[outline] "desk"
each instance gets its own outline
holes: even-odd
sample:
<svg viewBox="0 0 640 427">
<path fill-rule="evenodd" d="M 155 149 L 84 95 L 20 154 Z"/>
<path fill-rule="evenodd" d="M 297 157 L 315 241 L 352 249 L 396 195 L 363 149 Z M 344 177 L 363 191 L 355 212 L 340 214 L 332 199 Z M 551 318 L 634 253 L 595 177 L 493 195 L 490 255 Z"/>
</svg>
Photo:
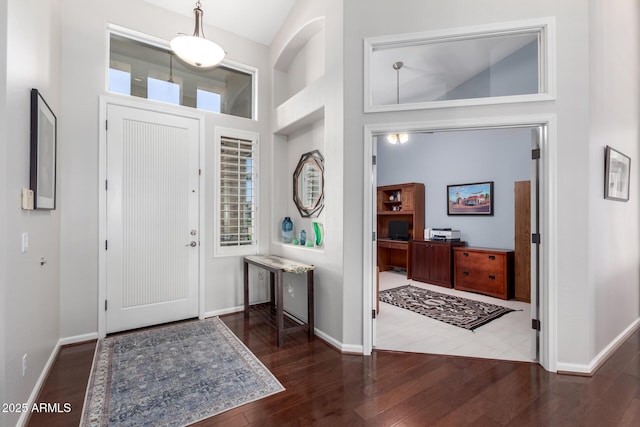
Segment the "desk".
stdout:
<svg viewBox="0 0 640 427">
<path fill-rule="evenodd" d="M 244 317 L 249 318 L 249 276 L 248 272 L 249 264 L 268 270 L 270 273 L 271 309 L 275 306 L 276 316 L 276 345 L 281 346 L 284 339 L 284 335 L 300 330 L 307 330 L 310 339 L 314 338 L 314 266 L 301 263 L 280 257 L 271 255 L 253 255 L 243 257 L 244 267 Z M 308 319 L 306 324 L 284 328 L 283 292 L 283 277 L 284 273 L 302 274 L 307 273 Z"/>
<path fill-rule="evenodd" d="M 394 267 L 405 268 L 407 272 L 407 278 L 412 278 L 411 257 L 411 248 L 408 241 L 385 239 L 377 239 L 377 264 L 381 272 L 390 270 Z"/>
</svg>

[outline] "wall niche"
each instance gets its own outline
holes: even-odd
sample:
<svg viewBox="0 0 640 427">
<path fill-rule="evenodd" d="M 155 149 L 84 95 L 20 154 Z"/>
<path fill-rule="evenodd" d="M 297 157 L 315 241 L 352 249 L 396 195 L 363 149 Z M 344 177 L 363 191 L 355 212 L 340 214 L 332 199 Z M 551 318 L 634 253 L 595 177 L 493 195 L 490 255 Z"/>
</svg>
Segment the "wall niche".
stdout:
<svg viewBox="0 0 640 427">
<path fill-rule="evenodd" d="M 297 31 L 281 52 L 273 67 L 274 91 L 274 107 L 278 107 L 292 97 L 324 76 L 325 72 L 325 51 L 326 47 L 325 36 L 325 18 L 321 17 L 310 21 Z"/>
</svg>

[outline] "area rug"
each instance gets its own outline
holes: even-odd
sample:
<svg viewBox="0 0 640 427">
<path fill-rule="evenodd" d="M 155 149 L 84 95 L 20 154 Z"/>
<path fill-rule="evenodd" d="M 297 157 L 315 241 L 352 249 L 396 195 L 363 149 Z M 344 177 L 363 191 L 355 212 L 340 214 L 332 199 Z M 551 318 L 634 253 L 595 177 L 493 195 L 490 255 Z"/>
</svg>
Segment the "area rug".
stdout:
<svg viewBox="0 0 640 427">
<path fill-rule="evenodd" d="M 214 317 L 206 320 L 188 322 L 106 338 L 98 341 L 82 414 L 81 426 L 112 427 L 136 426 L 171 427 L 185 426 L 228 410 L 282 391 L 285 389 L 271 373 L 218 318 Z"/>
<path fill-rule="evenodd" d="M 406 285 L 380 292 L 379 297 L 380 301 L 394 305 L 458 327 L 473 330 L 515 310 L 509 308 L 493 304 L 435 292 L 410 285 Z"/>
</svg>

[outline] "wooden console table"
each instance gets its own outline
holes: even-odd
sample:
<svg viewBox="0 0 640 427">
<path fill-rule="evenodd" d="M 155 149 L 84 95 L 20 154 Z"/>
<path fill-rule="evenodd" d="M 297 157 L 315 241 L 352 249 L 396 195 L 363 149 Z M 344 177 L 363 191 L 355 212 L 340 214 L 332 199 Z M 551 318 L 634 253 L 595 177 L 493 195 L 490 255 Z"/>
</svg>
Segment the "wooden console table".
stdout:
<svg viewBox="0 0 640 427">
<path fill-rule="evenodd" d="M 268 270 L 270 274 L 271 308 L 275 306 L 276 316 L 276 344 L 281 347 L 285 335 L 300 330 L 307 330 L 309 339 L 314 338 L 314 272 L 315 266 L 301 263 L 295 261 L 272 255 L 253 255 L 243 257 L 244 267 L 244 317 L 249 318 L 249 273 L 248 275 L 249 264 Z M 302 274 L 307 273 L 307 292 L 308 318 L 307 323 L 295 326 L 284 328 L 283 289 L 283 277 L 284 273 Z"/>
</svg>

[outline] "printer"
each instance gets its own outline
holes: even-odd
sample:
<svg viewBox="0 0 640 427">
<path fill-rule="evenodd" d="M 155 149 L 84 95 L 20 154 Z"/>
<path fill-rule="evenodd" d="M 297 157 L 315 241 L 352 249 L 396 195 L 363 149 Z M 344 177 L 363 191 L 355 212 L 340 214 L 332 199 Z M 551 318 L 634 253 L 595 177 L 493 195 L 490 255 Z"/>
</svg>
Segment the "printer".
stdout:
<svg viewBox="0 0 640 427">
<path fill-rule="evenodd" d="M 453 230 L 450 228 L 432 228 L 429 232 L 429 239 L 433 240 L 454 241 L 460 241 L 460 230 Z"/>
</svg>

